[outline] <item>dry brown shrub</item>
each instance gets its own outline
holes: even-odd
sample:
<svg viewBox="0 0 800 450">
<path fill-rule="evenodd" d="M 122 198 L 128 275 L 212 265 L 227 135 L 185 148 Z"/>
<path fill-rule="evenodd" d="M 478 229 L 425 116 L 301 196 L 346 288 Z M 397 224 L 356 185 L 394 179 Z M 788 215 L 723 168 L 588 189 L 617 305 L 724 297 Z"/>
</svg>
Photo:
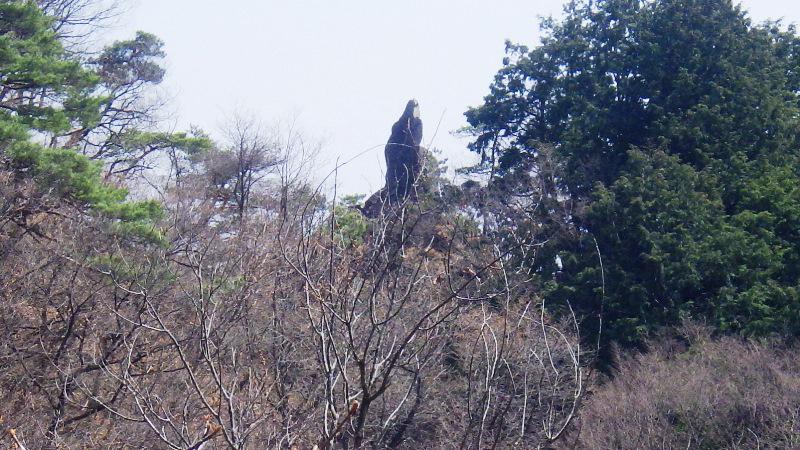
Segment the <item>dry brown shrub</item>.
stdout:
<svg viewBox="0 0 800 450">
<path fill-rule="evenodd" d="M 526 287 L 527 274 L 517 272 L 490 241 L 460 230 L 454 217 L 413 203 L 371 223 L 363 239 L 343 242 L 329 207 L 304 191 L 281 190 L 280 207 L 255 205 L 242 216 L 189 181 L 169 194 L 164 228 L 169 246 L 139 245 L 109 234 L 100 219 L 57 204 L 37 226 L 40 236 L 26 230 L 16 211 L 33 203 L 16 198 L 19 186 L 0 187 L 8 206 L 0 221 L 0 367 L 0 448 L 10 445 L 10 429 L 27 449 L 176 448 L 195 450 L 285 448 L 537 448 L 559 439 L 572 418 L 583 391 L 583 361 L 575 323 L 554 321 Z"/>
<path fill-rule="evenodd" d="M 712 338 L 696 325 L 684 329 L 683 339 L 670 339 L 652 343 L 649 353 L 620 358 L 618 373 L 613 380 L 596 391 L 586 403 L 579 423 L 580 433 L 575 448 L 602 449 L 800 449 L 800 351 L 796 348 L 782 348 L 765 343 L 748 342 L 734 337 Z"/>
</svg>

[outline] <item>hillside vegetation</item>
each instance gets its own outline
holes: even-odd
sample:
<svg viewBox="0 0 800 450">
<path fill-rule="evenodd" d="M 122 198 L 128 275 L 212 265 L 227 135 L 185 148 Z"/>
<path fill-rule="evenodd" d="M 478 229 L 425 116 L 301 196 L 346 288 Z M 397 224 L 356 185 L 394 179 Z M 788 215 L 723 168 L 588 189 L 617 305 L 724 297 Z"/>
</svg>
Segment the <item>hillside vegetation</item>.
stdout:
<svg viewBox="0 0 800 450">
<path fill-rule="evenodd" d="M 414 120 L 415 181 L 404 195 L 374 195 L 369 215 L 358 205 L 364 196 L 339 196 L 308 176 L 321 149 L 300 131 L 267 127 L 257 118 L 235 113 L 216 139 L 200 129 L 170 131 L 157 115 L 164 103 L 152 90 L 163 80 L 163 42 L 147 32 L 93 51 L 100 27 L 118 12 L 95 0 L 0 1 L 0 449 L 345 449 L 368 448 L 783 449 L 800 447 L 800 227 L 800 40 L 794 28 L 777 23 L 755 24 L 729 0 L 578 0 L 567 4 L 562 20 L 544 19 L 542 42 L 532 47 L 507 43 L 507 55 L 482 104 L 466 111 L 471 150 L 482 156 L 479 165 L 460 169 L 465 183 L 449 182 L 433 148 L 423 153 L 417 101 L 408 102 Z M 396 111 L 387 112 L 387 134 Z"/>
</svg>

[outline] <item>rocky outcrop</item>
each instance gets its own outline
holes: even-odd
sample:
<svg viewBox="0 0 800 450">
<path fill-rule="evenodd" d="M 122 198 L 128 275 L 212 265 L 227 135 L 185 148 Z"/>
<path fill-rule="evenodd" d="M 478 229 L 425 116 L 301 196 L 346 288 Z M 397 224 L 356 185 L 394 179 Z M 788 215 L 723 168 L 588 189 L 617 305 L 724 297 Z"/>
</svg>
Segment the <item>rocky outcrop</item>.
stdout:
<svg viewBox="0 0 800 450">
<path fill-rule="evenodd" d="M 414 196 L 414 188 L 420 174 L 423 163 L 423 154 L 421 146 L 422 134 L 422 123 L 419 117 L 419 103 L 413 99 L 408 102 L 402 115 L 392 127 L 390 137 L 385 147 L 386 173 L 385 185 L 382 189 L 371 196 L 360 209 L 365 216 L 372 218 L 376 217 L 392 204 L 398 204 L 410 196 Z"/>
</svg>

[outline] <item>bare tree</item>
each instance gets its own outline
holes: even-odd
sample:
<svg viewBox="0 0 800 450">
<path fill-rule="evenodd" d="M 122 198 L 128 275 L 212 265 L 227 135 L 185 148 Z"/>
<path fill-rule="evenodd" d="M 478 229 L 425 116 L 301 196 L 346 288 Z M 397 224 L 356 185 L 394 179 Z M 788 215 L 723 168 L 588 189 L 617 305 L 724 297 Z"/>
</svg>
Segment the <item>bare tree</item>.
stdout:
<svg viewBox="0 0 800 450">
<path fill-rule="evenodd" d="M 583 364 L 575 320 L 556 321 L 530 288 L 525 271 L 511 265 L 508 253 L 480 235 L 447 200 L 419 195 L 419 202 L 396 205 L 364 227 L 345 227 L 349 220 L 367 220 L 357 211 L 333 207 L 302 179 L 277 173 L 274 179 L 295 180 L 295 188 L 264 183 L 264 195 L 286 199 L 287 205 L 264 201 L 259 208 L 236 208 L 248 218 L 224 213 L 229 206 L 188 180 L 173 187 L 166 198 L 169 216 L 163 223 L 170 245 L 154 246 L 129 241 L 108 231 L 96 217 L 69 214 L 69 205 L 54 205 L 61 215 L 48 215 L 39 225 L 41 236 L 19 233 L 13 220 L 4 221 L 0 233 L 4 257 L 0 270 L 0 324 L 4 338 L 0 344 L 0 413 L 21 444 L 31 448 L 71 448 L 114 447 L 194 449 L 307 448 L 541 448 L 561 439 L 584 392 Z M 284 155 L 288 149 L 252 146 L 243 138 L 243 149 L 266 148 Z"/>
<path fill-rule="evenodd" d="M 277 133 L 267 130 L 264 125 L 253 119 L 237 115 L 233 117 L 223 131 L 225 139 L 224 147 L 210 153 L 206 161 L 207 171 L 212 185 L 216 188 L 219 198 L 234 205 L 239 217 L 243 217 L 246 209 L 258 185 L 264 181 L 267 176 L 276 172 L 282 163 L 280 144 L 277 138 Z"/>
<path fill-rule="evenodd" d="M 37 0 L 38 6 L 53 20 L 51 26 L 61 40 L 73 51 L 83 52 L 87 50 L 83 48 L 91 39 L 95 33 L 107 27 L 112 20 L 119 15 L 122 6 L 118 0 Z"/>
</svg>

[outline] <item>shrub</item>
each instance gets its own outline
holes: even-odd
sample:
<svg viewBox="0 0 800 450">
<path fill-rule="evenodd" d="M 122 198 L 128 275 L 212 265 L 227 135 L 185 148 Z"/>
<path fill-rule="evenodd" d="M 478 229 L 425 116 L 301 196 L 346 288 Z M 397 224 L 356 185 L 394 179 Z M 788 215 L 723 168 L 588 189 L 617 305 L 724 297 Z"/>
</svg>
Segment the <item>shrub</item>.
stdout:
<svg viewBox="0 0 800 450">
<path fill-rule="evenodd" d="M 797 348 L 778 348 L 770 345 L 728 337 L 713 339 L 702 329 L 684 328 L 684 339 L 668 339 L 651 345 L 649 353 L 620 358 L 617 376 L 596 391 L 588 401 L 582 414 L 577 448 L 594 449 L 674 449 L 777 449 L 800 448 L 800 353 Z"/>
</svg>

